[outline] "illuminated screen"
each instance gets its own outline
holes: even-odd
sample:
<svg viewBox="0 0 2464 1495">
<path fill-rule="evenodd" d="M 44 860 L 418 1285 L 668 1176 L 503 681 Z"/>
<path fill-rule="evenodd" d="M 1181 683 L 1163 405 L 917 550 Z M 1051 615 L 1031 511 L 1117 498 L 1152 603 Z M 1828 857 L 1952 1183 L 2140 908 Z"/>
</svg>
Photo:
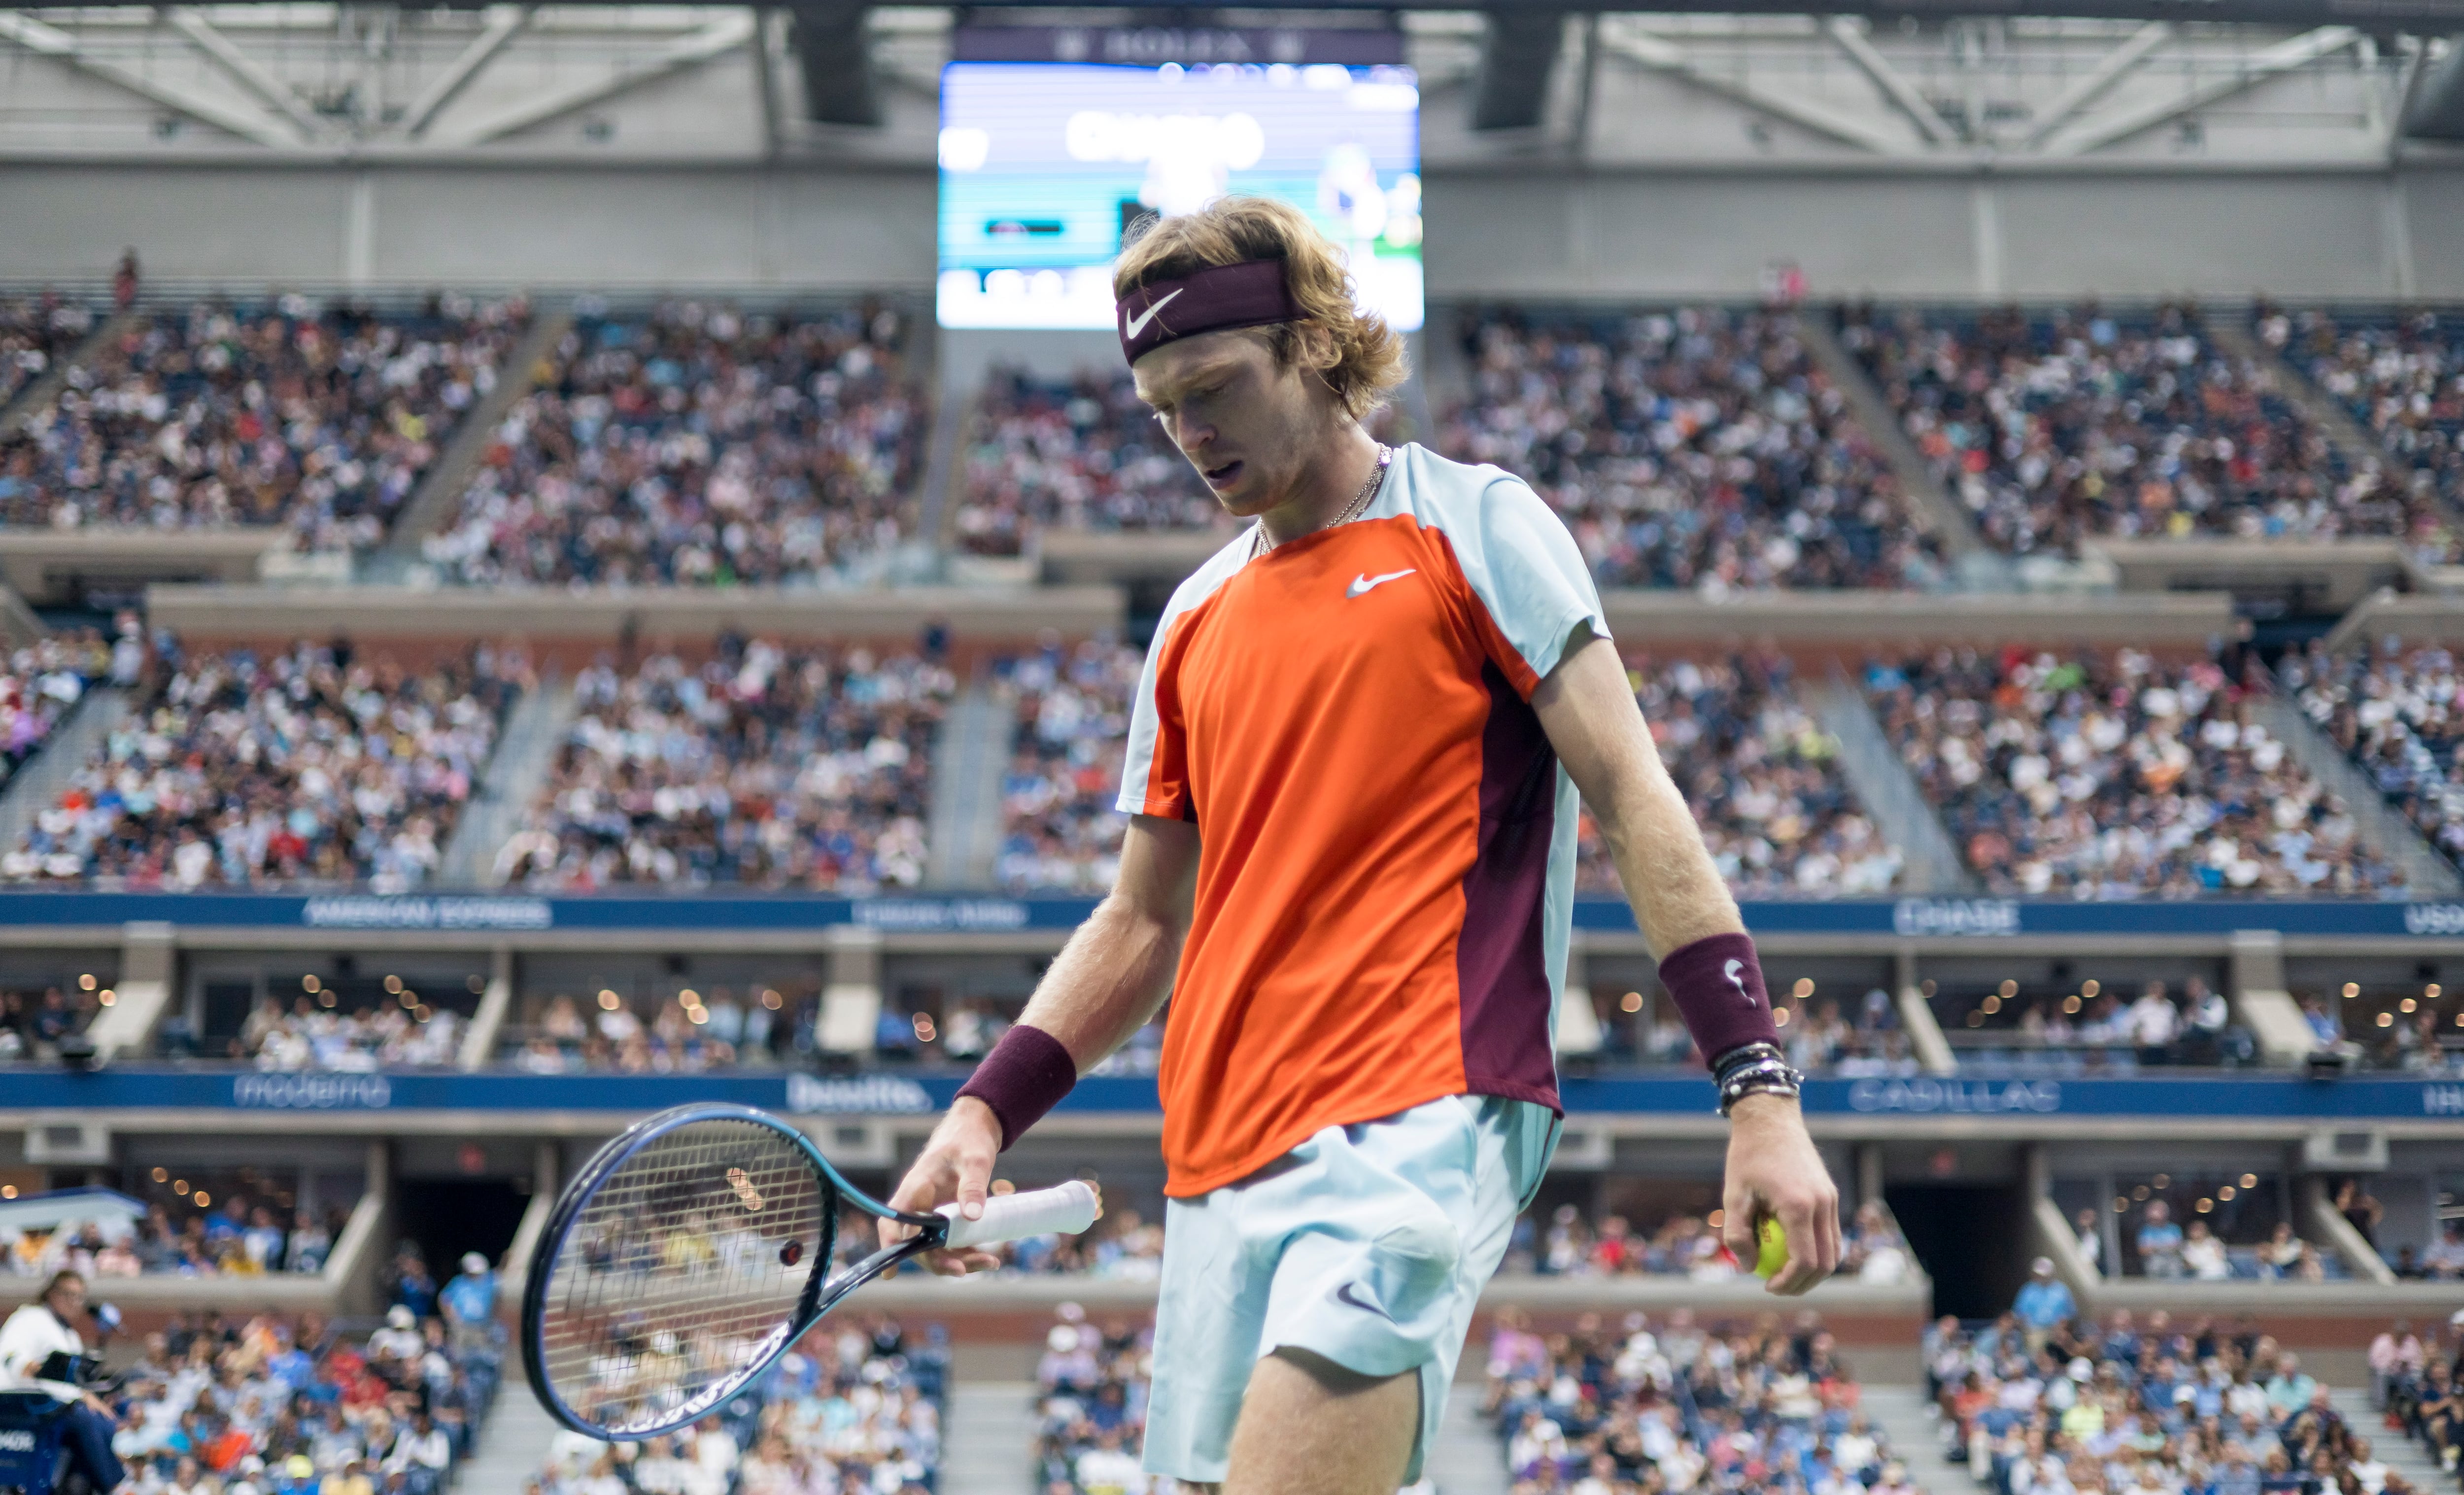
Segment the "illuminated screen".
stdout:
<svg viewBox="0 0 2464 1495">
<path fill-rule="evenodd" d="M 1209 64 L 1141 67 L 1077 63 L 955 61 L 943 69 L 937 319 L 947 328 L 1112 328 L 1115 319 L 1109 276 L 1124 230 L 1145 212 L 1186 213 L 1225 193 L 1275 196 L 1300 207 L 1347 252 L 1362 305 L 1404 331 L 1420 327 L 1423 309 L 1418 93 L 1412 70 L 1398 66 Z"/>
</svg>

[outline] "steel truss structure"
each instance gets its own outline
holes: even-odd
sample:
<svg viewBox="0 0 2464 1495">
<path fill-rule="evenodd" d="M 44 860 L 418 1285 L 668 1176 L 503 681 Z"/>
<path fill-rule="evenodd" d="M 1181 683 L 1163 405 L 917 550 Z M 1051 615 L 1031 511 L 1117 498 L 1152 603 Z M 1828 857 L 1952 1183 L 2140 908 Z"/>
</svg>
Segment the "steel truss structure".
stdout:
<svg viewBox="0 0 2464 1495">
<path fill-rule="evenodd" d="M 1619 12 L 1560 17 L 1557 47 L 1532 46 L 1529 20 L 1516 20 L 1515 77 L 1484 65 L 1499 19 L 1472 11 L 1249 12 L 1243 24 L 1401 26 L 1423 82 L 1428 156 L 1435 166 L 1542 156 L 1602 166 L 1856 161 L 1958 166 L 1988 163 L 2363 164 L 2435 147 L 2407 141 L 2403 121 L 2420 114 L 2425 81 L 2456 73 L 2448 40 L 2343 23 L 2306 26 L 2130 19 Z M 566 157 L 608 163 L 797 158 L 923 167 L 933 160 L 938 67 L 948 57 L 953 11 L 874 8 L 858 30 L 879 98 L 873 126 L 811 123 L 796 28 L 825 23 L 782 10 L 715 6 L 495 4 L 473 10 L 282 3 L 0 11 L 0 157 L 431 164 Z"/>
</svg>

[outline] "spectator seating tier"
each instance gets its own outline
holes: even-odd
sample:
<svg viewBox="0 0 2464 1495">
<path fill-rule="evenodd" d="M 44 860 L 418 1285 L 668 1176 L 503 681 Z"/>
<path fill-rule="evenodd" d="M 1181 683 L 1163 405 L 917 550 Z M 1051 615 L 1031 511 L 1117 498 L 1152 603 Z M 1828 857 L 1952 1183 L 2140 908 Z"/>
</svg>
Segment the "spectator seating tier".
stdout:
<svg viewBox="0 0 2464 1495">
<path fill-rule="evenodd" d="M 956 689 L 949 670 L 915 655 L 803 649 L 730 638 L 715 657 L 697 668 L 662 654 L 624 676 L 603 663 L 583 672 L 576 686 L 580 713 L 523 825 L 497 854 L 498 874 L 524 887 L 584 890 L 620 884 L 792 886 L 843 891 L 917 884 L 926 867 L 925 817 L 935 735 Z"/>
<path fill-rule="evenodd" d="M 1870 665 L 1866 684 L 1881 721 L 1987 889 L 1999 895 L 2064 895 L 2083 898 L 2188 897 L 2209 894 L 2387 895 L 2402 886 L 2402 872 L 2365 846 L 2347 810 L 2255 718 L 2250 703 L 2264 681 L 2234 682 L 2213 662 L 2164 666 L 2138 650 L 2073 656 L 2013 649 L 1995 655 L 1947 649 L 1900 664 Z"/>
<path fill-rule="evenodd" d="M 1933 541 L 1918 534 L 1887 464 L 1851 415 L 1846 397 L 1814 363 L 1793 314 L 1696 307 L 1627 316 L 1488 312 L 1468 316 L 1461 333 L 1473 388 L 1467 401 L 1441 417 L 1437 448 L 1456 460 L 1493 463 L 1526 478 L 1566 517 L 1602 585 L 1705 588 L 1925 586 L 1943 573 Z"/>
<path fill-rule="evenodd" d="M 527 305 L 440 298 L 421 313 L 399 315 L 286 297 L 266 307 L 209 301 L 147 314 L 108 346 L 69 367 L 61 392 L 0 448 L 0 524 L 53 526 L 123 525 L 159 529 L 233 525 L 288 526 L 303 549 L 331 551 L 365 546 L 377 540 L 470 407 L 493 388 L 498 364 L 528 320 Z"/>
<path fill-rule="evenodd" d="M 478 584 L 798 584 L 880 580 L 895 547 L 913 535 L 912 500 L 929 424 L 924 394 L 901 357 L 904 324 L 895 312 L 869 307 L 825 314 L 756 313 L 689 301 L 663 306 L 643 319 L 585 319 L 563 338 L 551 374 L 512 408 L 445 530 L 424 541 L 426 558 L 452 580 Z"/>
</svg>

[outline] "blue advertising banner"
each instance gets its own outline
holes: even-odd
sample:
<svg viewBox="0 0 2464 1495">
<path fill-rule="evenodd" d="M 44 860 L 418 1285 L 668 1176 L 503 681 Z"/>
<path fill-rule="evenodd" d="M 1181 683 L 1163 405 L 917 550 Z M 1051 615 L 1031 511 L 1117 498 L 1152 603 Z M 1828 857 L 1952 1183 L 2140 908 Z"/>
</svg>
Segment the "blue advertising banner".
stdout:
<svg viewBox="0 0 2464 1495">
<path fill-rule="evenodd" d="M 965 1074 L 946 1069 L 826 1075 L 754 1071 L 692 1075 L 537 1075 L 510 1072 L 280 1073 L 187 1068 L 115 1067 L 91 1075 L 20 1066 L 8 1074 L 5 1088 L 11 1110 L 99 1111 L 144 1109 L 319 1112 L 388 1110 L 598 1111 L 641 1114 L 691 1101 L 729 1101 L 795 1115 L 895 1116 L 934 1113 L 950 1104 Z M 2301 1076 L 2215 1077 L 2185 1075 L 2156 1079 L 1906 1077 L 1812 1080 L 1803 1092 L 1808 1111 L 1832 1115 L 2184 1117 L 2340 1121 L 2453 1120 L 2464 1129 L 2464 1083 L 2384 1075 L 2316 1081 Z M 1561 1090 L 1570 1113 L 1708 1115 L 1714 1088 L 1699 1074 L 1568 1077 Z M 1151 1078 L 1097 1075 L 1083 1080 L 1063 1106 L 1079 1113 L 1154 1114 L 1159 1107 Z"/>
<path fill-rule="evenodd" d="M 161 921 L 191 927 L 334 931 L 541 932 L 555 930 L 664 930 L 686 935 L 706 932 L 799 930 L 855 924 L 893 933 L 1068 931 L 1084 920 L 1095 905 L 1088 898 L 937 895 L 851 898 L 804 894 L 553 897 L 517 893 L 385 895 L 32 891 L 0 893 L 0 927 L 111 926 L 133 921 Z M 2290 934 L 2413 937 L 2464 937 L 2464 902 L 2299 901 L 2219 899 L 2159 902 L 1909 898 L 1894 900 L 1764 901 L 1744 904 L 1746 920 L 1754 933 L 1991 939 L 2018 935 L 2164 934 L 2220 937 L 2242 930 L 2275 930 Z M 1573 917 L 1577 928 L 1605 933 L 1632 932 L 1632 912 L 1621 899 L 1577 899 Z"/>
</svg>

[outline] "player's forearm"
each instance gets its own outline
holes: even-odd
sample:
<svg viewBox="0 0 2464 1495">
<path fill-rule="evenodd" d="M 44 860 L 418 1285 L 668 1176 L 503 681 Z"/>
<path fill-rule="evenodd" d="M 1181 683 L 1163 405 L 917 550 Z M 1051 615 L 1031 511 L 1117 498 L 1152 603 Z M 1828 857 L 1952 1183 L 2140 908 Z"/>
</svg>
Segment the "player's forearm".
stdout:
<svg viewBox="0 0 2464 1495">
<path fill-rule="evenodd" d="M 1595 815 L 1646 941 L 1656 956 L 1664 956 L 1702 938 L 1744 931 L 1741 913 L 1706 847 L 1697 823 L 1646 737 L 1634 763 L 1618 776 L 1608 805 L 1594 805 Z"/>
<path fill-rule="evenodd" d="M 1660 756 L 1625 669 L 1611 642 L 1579 628 L 1559 665 L 1534 692 L 1531 702 L 1553 747 L 1597 822 L 1647 941 L 1661 958 L 1703 938 L 1743 932 L 1741 916 L 1705 847 L 1698 826 Z"/>
<path fill-rule="evenodd" d="M 1169 993 L 1183 933 L 1178 921 L 1143 910 L 1117 892 L 1106 899 L 1078 930 L 1050 965 L 1020 1020 L 1053 1036 L 1068 1052 L 1082 1073 L 1112 1053 L 1152 1018 Z"/>
</svg>

